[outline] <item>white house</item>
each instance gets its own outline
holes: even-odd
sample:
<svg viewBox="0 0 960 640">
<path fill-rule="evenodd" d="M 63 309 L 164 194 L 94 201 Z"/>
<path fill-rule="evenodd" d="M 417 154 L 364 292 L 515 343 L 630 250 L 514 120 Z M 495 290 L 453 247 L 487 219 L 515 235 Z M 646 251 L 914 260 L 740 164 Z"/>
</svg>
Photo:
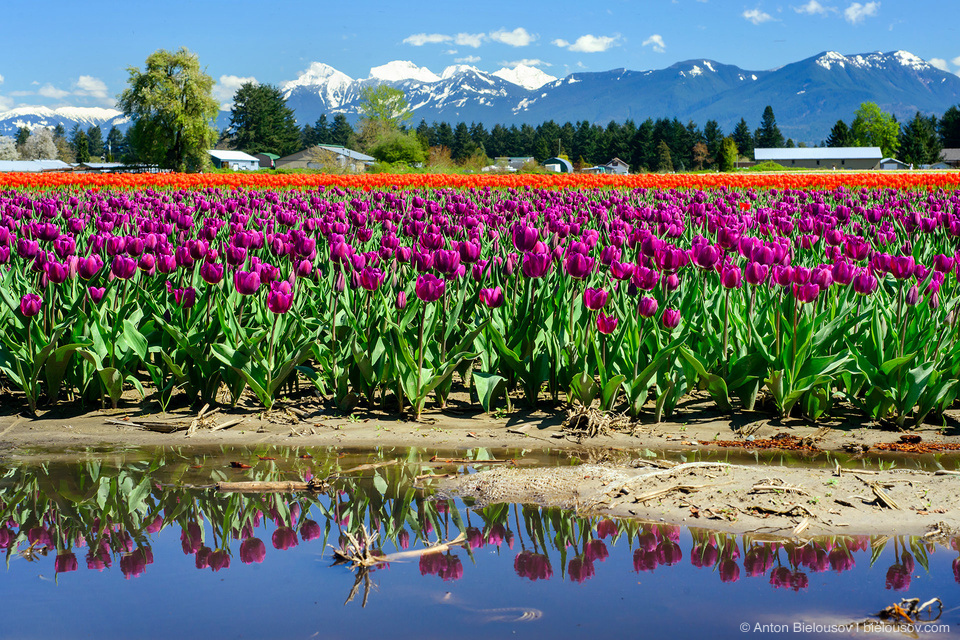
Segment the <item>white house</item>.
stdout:
<svg viewBox="0 0 960 640">
<path fill-rule="evenodd" d="M 261 167 L 259 159 L 240 151 L 224 150 L 209 150 L 208 153 L 211 157 L 216 168 L 228 168 L 234 170 L 257 170 Z"/>
<path fill-rule="evenodd" d="M 756 148 L 753 153 L 757 163 L 768 161 L 777 163 L 785 167 L 820 169 L 840 169 L 867 170 L 877 168 L 883 157 L 880 147 L 818 147 L 814 148 Z"/>
</svg>

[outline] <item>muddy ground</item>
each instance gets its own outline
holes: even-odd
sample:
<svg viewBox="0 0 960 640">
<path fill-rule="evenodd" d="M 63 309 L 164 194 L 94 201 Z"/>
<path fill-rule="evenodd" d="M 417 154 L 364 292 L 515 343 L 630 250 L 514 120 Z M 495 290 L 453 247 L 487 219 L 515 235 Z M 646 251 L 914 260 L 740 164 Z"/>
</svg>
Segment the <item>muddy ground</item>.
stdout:
<svg viewBox="0 0 960 640">
<path fill-rule="evenodd" d="M 58 407 L 31 418 L 10 410 L 0 415 L 0 460 L 32 458 L 96 448 L 178 446 L 333 446 L 346 448 L 413 447 L 443 452 L 484 447 L 509 452 L 512 458 L 543 451 L 562 452 L 605 470 L 598 475 L 559 481 L 564 491 L 540 502 L 560 504 L 588 512 L 770 535 L 855 534 L 878 533 L 960 535 L 960 473 L 960 436 L 960 412 L 948 412 L 938 424 L 923 424 L 907 431 L 864 422 L 854 414 L 817 424 L 775 418 L 768 412 L 741 412 L 731 416 L 715 412 L 708 397 L 687 398 L 670 421 L 653 424 L 650 413 L 633 423 L 583 417 L 570 422 L 565 406 L 482 415 L 465 403 L 452 402 L 445 410 L 427 409 L 418 423 L 387 412 L 357 410 L 346 416 L 311 398 L 278 404 L 270 413 L 251 405 L 239 408 L 219 407 L 201 413 L 184 407 L 163 414 L 154 402 L 128 400 L 118 409 L 83 411 L 74 406 Z M 504 483 L 500 489 L 509 495 L 518 481 L 507 468 L 496 470 L 490 480 Z M 941 452 L 893 453 L 877 448 L 885 446 L 921 452 L 928 447 L 949 449 Z M 733 466 L 703 466 L 706 460 L 739 463 Z M 702 466 L 669 466 L 693 460 Z"/>
</svg>

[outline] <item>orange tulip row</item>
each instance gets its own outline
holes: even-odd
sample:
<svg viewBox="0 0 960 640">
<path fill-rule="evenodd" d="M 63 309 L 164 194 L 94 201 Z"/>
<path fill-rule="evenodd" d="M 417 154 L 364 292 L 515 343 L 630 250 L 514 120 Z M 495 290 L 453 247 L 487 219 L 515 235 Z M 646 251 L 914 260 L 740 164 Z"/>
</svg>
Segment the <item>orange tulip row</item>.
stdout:
<svg viewBox="0 0 960 640">
<path fill-rule="evenodd" d="M 642 174 L 622 176 L 575 174 L 525 174 L 493 175 L 441 174 L 367 174 L 353 175 L 232 173 L 228 174 L 136 173 L 95 174 L 77 173 L 16 173 L 0 174 L 0 188 L 37 188 L 44 189 L 73 188 L 118 190 L 148 188 L 194 189 L 207 187 L 265 189 L 336 187 L 360 189 L 422 188 L 558 188 L 582 189 L 601 188 L 702 189 L 722 188 L 832 189 L 844 186 L 849 188 L 944 189 L 960 189 L 960 171 L 937 172 L 852 172 L 766 173 Z"/>
</svg>

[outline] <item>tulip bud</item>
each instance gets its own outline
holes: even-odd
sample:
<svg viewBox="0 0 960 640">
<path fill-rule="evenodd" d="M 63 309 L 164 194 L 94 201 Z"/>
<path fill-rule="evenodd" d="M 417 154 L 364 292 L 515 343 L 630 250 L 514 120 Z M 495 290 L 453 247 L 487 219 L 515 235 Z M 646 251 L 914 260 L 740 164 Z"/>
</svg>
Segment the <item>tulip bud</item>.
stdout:
<svg viewBox="0 0 960 640">
<path fill-rule="evenodd" d="M 641 316 L 645 318 L 649 318 L 655 315 L 658 308 L 658 303 L 656 299 L 649 297 L 642 297 L 638 304 L 638 311 Z"/>
<path fill-rule="evenodd" d="M 598 314 L 597 321 L 597 328 L 600 333 L 605 334 L 611 334 L 615 329 L 618 323 L 618 318 L 611 316 L 607 316 L 601 312 Z"/>
<path fill-rule="evenodd" d="M 663 313 L 661 320 L 664 328 L 671 330 L 679 324 L 681 317 L 680 311 L 672 308 L 666 308 Z"/>
<path fill-rule="evenodd" d="M 916 305 L 919 301 L 919 293 L 918 288 L 915 283 L 908 291 L 905 298 L 906 304 L 912 306 Z"/>
<path fill-rule="evenodd" d="M 396 302 L 396 309 L 403 310 L 407 305 L 407 299 L 406 292 L 402 290 L 398 292 Z"/>
<path fill-rule="evenodd" d="M 43 298 L 37 294 L 29 293 L 23 296 L 21 300 L 20 307 L 21 312 L 24 316 L 29 318 L 39 314 L 42 308 Z"/>
</svg>

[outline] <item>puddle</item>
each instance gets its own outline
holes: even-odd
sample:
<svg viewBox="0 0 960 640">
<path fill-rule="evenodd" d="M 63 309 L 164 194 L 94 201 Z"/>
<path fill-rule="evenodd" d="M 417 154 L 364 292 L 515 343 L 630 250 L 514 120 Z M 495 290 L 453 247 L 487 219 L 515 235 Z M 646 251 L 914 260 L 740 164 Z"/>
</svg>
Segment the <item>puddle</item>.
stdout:
<svg viewBox="0 0 960 640">
<path fill-rule="evenodd" d="M 484 450 L 452 454 L 411 451 L 348 452 L 320 449 L 116 451 L 105 458 L 0 465 L 0 550 L 7 556 L 0 591 L 7 612 L 0 637 L 277 638 L 433 637 L 484 638 L 514 635 L 532 638 L 605 637 L 743 637 L 742 624 L 752 633 L 824 633 L 877 631 L 875 613 L 902 598 L 941 599 L 944 607 L 933 627 L 918 627 L 919 637 L 949 637 L 960 624 L 960 541 L 880 536 L 840 536 L 797 542 L 668 525 L 579 517 L 569 511 L 504 504 L 474 510 L 458 500 L 433 500 L 420 475 L 484 466 L 484 461 L 445 463 L 442 459 L 490 457 Z M 218 493 L 209 487 L 216 482 L 301 480 L 329 477 L 326 493 Z M 351 553 L 354 540 L 369 551 L 371 566 L 334 565 L 336 548 Z M 439 553 L 420 553 L 427 547 L 463 537 L 463 544 Z M 569 460 L 543 455 L 534 464 L 570 464 Z M 901 636 L 906 629 L 887 627 L 876 637 Z M 522 452 L 496 452 L 497 459 L 516 456 Z"/>
</svg>

